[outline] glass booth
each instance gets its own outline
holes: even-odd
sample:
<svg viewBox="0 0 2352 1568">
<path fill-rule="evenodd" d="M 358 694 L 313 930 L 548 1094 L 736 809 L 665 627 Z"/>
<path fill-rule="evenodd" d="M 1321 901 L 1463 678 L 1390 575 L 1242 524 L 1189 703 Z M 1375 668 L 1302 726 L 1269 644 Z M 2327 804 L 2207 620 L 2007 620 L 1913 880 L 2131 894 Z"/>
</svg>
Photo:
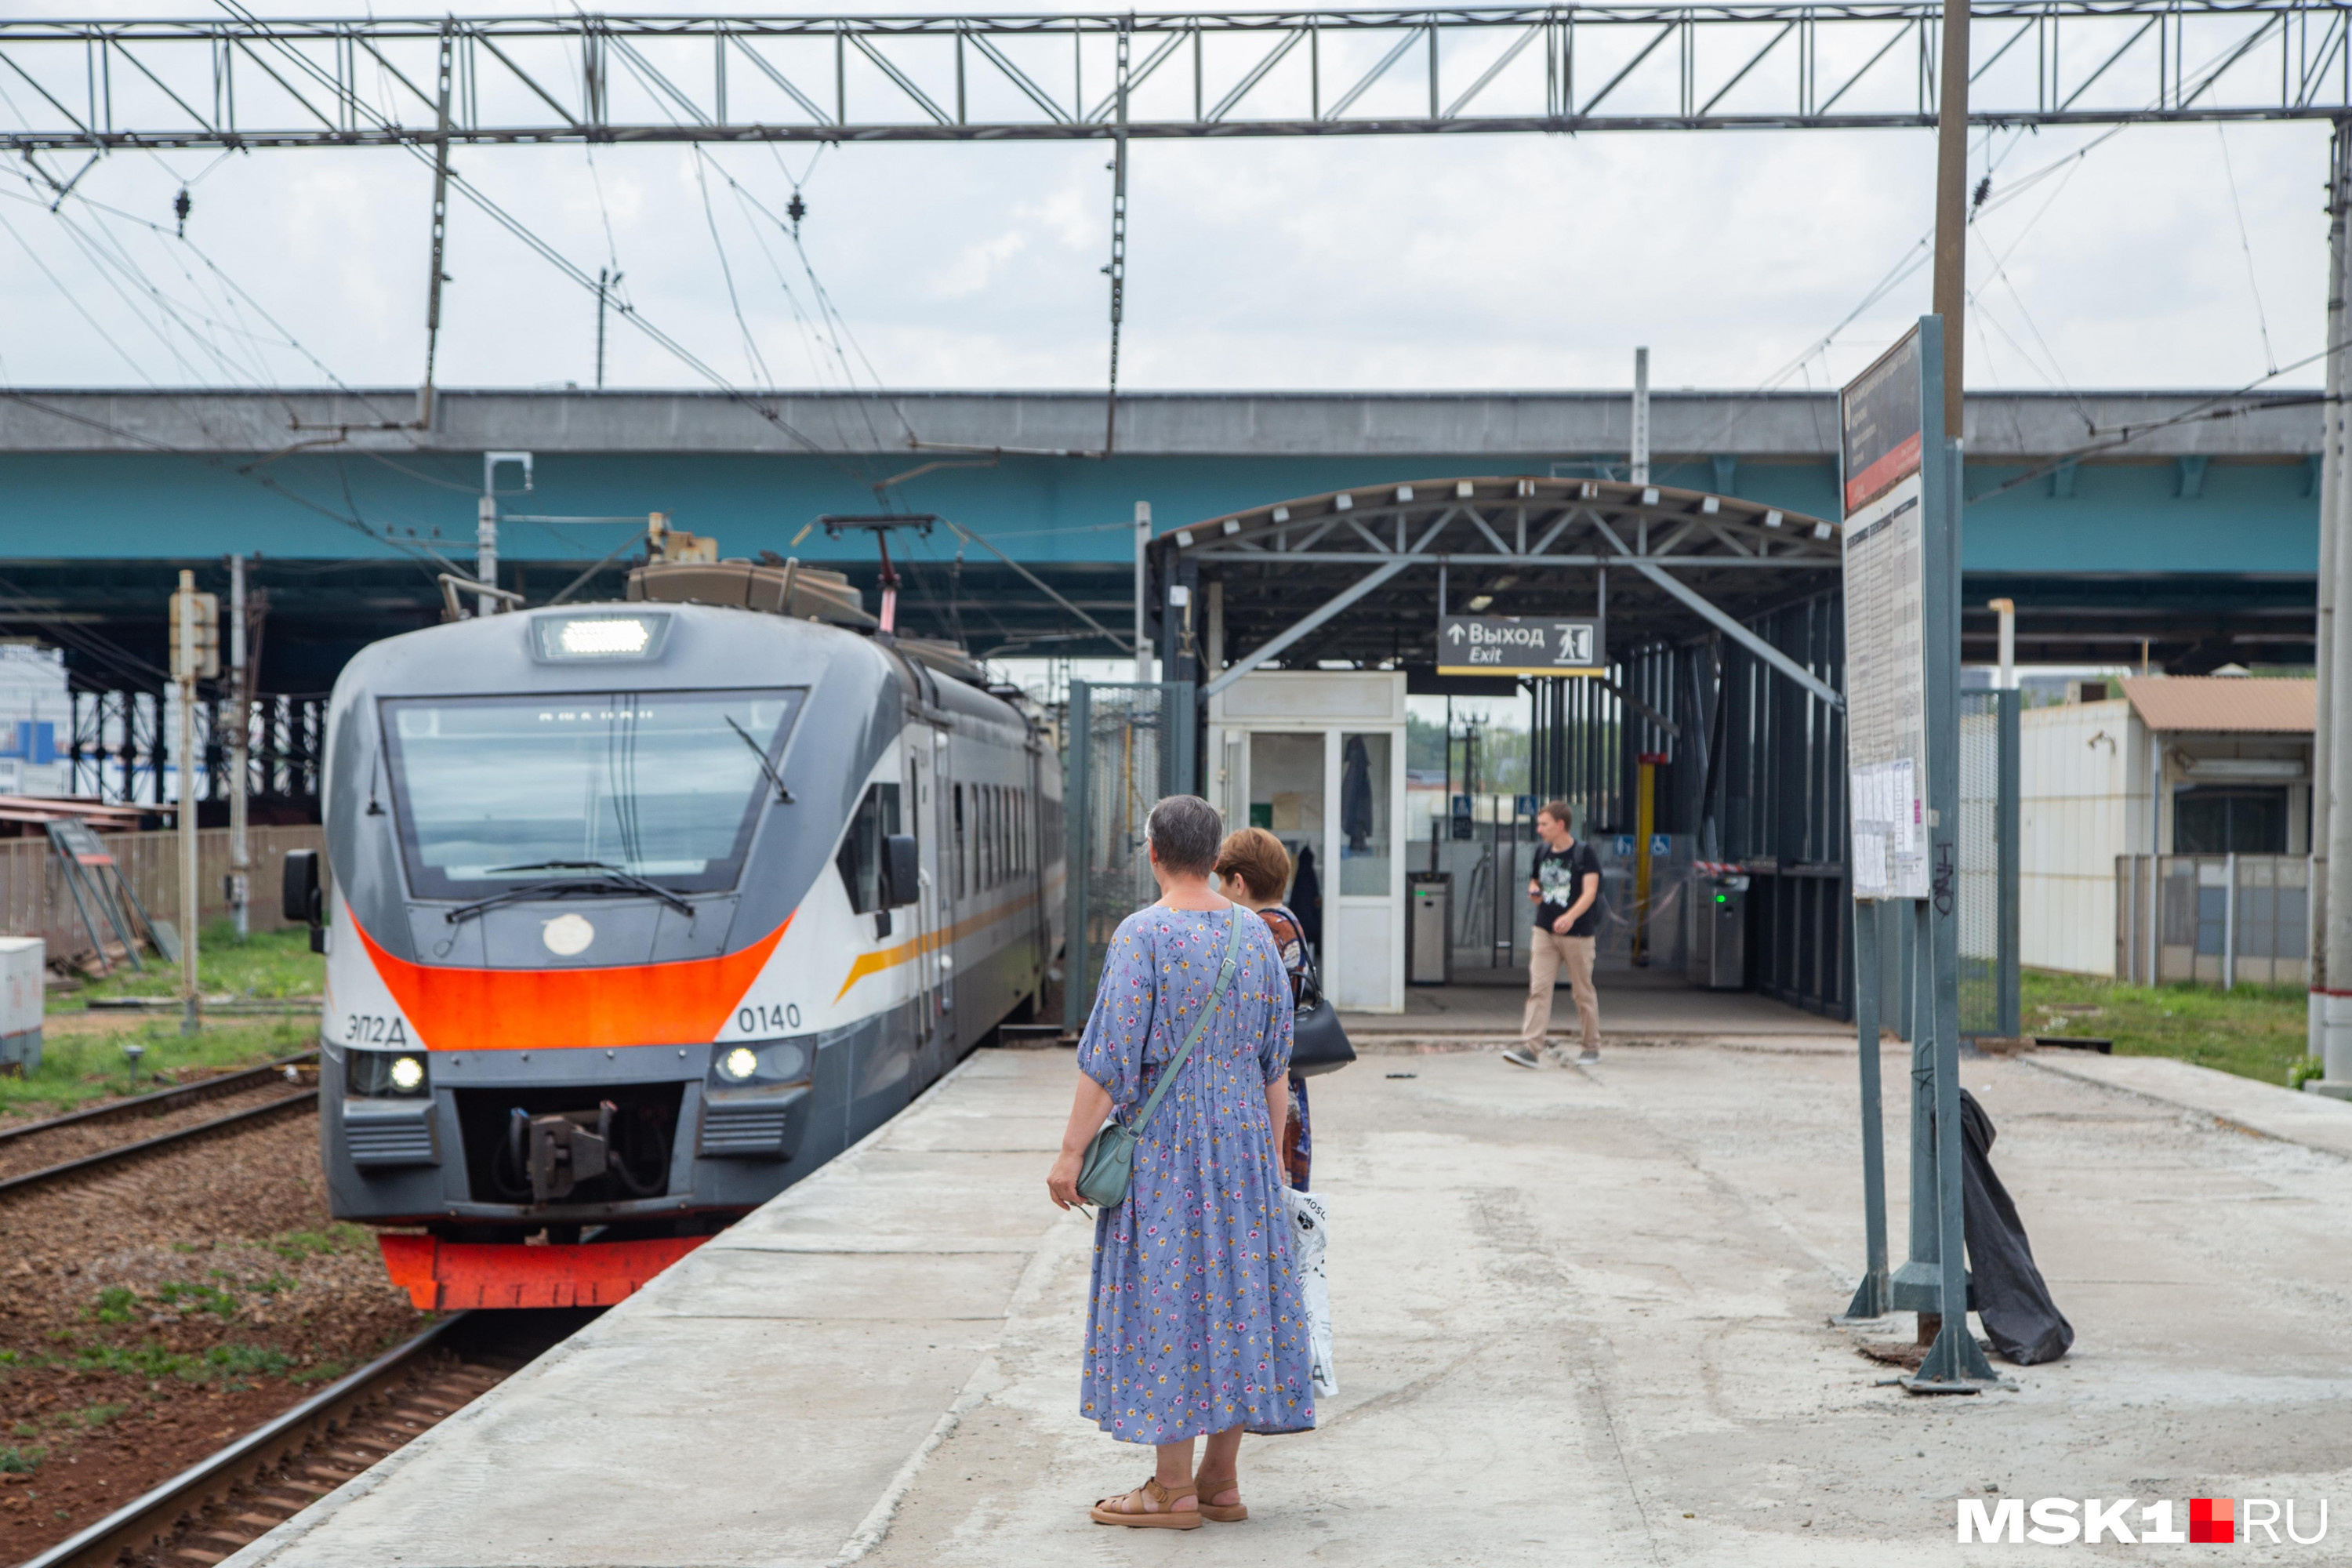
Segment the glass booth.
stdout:
<svg viewBox="0 0 2352 1568">
<path fill-rule="evenodd" d="M 1207 745 L 1209 797 L 1231 828 L 1252 825 L 1271 830 L 1291 854 L 1294 879 L 1285 900 L 1300 918 L 1334 1001 L 1349 1011 L 1400 1013 L 1404 1005 L 1404 934 L 1405 677 L 1402 672 L 1284 671 L 1250 674 L 1209 700 Z"/>
</svg>

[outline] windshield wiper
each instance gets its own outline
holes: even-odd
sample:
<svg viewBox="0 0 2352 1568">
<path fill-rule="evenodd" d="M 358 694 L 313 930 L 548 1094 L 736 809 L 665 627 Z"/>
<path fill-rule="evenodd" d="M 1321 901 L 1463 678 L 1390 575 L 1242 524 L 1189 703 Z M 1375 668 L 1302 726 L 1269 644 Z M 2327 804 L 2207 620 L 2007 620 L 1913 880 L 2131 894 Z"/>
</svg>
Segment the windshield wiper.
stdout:
<svg viewBox="0 0 2352 1568">
<path fill-rule="evenodd" d="M 490 874 L 549 870 L 579 870 L 598 873 L 587 878 L 558 878 L 507 889 L 447 911 L 444 919 L 453 925 L 493 907 L 541 897 L 560 897 L 576 893 L 632 891 L 653 896 L 678 912 L 691 918 L 695 912 L 692 905 L 676 891 L 623 868 L 594 861 L 550 861 L 490 868 Z"/>
<path fill-rule="evenodd" d="M 770 761 L 763 747 L 730 716 L 721 714 L 722 718 L 752 752 L 765 775 L 776 789 L 778 802 L 784 804 L 795 804 L 794 798 L 787 789 L 779 772 Z"/>
</svg>

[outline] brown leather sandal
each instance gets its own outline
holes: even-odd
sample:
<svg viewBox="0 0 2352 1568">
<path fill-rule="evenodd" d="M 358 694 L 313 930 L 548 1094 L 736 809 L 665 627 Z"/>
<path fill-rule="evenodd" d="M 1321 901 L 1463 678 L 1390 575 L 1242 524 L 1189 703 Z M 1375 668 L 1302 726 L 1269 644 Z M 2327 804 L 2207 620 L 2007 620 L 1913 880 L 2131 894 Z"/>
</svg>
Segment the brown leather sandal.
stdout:
<svg viewBox="0 0 2352 1568">
<path fill-rule="evenodd" d="M 1177 1511 L 1175 1500 L 1187 1496 L 1196 1496 L 1196 1489 L 1190 1483 L 1174 1488 L 1163 1487 L 1155 1477 L 1130 1492 L 1097 1500 L 1090 1510 L 1090 1518 L 1097 1523 L 1137 1528 L 1196 1529 L 1202 1523 L 1202 1513 L 1195 1510 Z M 1130 1511 L 1120 1506 L 1138 1498 L 1144 1500 L 1145 1509 Z"/>
<path fill-rule="evenodd" d="M 1239 1502 L 1231 1505 L 1213 1504 L 1209 1499 L 1229 1489 L 1238 1494 L 1237 1476 L 1213 1480 L 1203 1476 L 1196 1475 L 1194 1481 L 1197 1506 L 1203 1518 L 1217 1522 L 1242 1522 L 1249 1517 L 1247 1507 Z"/>
</svg>

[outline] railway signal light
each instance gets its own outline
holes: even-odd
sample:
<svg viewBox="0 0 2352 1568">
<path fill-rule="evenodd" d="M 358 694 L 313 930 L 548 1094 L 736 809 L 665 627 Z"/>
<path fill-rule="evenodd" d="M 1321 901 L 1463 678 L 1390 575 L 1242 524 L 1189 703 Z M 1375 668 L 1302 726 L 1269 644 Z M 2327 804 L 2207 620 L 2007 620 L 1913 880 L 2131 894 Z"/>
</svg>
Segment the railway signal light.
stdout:
<svg viewBox="0 0 2352 1568">
<path fill-rule="evenodd" d="M 219 598 L 214 594 L 194 592 L 184 581 L 182 590 L 173 595 L 168 604 L 172 677 L 176 680 L 217 679 L 220 673 Z M 194 617 L 193 668 L 188 667 L 189 641 L 182 637 L 183 620 Z M 192 579 L 192 574 L 183 574 L 184 579 Z"/>
</svg>

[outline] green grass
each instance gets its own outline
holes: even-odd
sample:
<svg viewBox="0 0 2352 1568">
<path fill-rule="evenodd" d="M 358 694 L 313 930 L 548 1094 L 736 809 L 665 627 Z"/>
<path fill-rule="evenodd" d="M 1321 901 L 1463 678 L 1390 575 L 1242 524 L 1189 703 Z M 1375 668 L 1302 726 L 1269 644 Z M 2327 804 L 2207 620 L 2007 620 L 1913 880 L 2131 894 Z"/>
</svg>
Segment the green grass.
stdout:
<svg viewBox="0 0 2352 1568">
<path fill-rule="evenodd" d="M 247 1066 L 316 1047 L 319 1024 L 315 1016 L 298 1014 L 284 1017 L 208 1020 L 196 1037 L 181 1037 L 178 1017 L 125 1016 L 121 1029 L 103 1033 L 51 1029 L 47 1034 L 41 1065 L 30 1075 L 0 1077 L 0 1120 L 57 1114 L 93 1100 L 152 1090 L 173 1081 L 176 1069 L 192 1067 L 214 1070 Z M 123 1047 L 134 1042 L 143 1050 L 135 1078 Z"/>
<path fill-rule="evenodd" d="M 2296 986 L 2242 985 L 2232 990 L 2185 984 L 2154 987 L 2123 984 L 2101 978 L 2027 970 L 2021 976 L 2023 1026 L 2027 1035 L 2057 1034 L 2112 1038 L 2116 1055 L 2169 1057 L 2273 1084 L 2288 1086 L 2307 1052 L 2307 992 Z"/>
<path fill-rule="evenodd" d="M 78 1344 L 63 1353 L 42 1358 L 47 1365 L 74 1372 L 126 1374 L 155 1382 L 169 1377 L 197 1384 L 256 1375 L 284 1376 L 296 1366 L 294 1358 L 273 1348 L 240 1343 L 221 1344 L 197 1352 L 176 1352 L 152 1342 L 138 1345 Z"/>
<path fill-rule="evenodd" d="M 37 1469 L 46 1455 L 46 1449 L 36 1447 L 0 1447 L 0 1474 L 31 1474 Z"/>
<path fill-rule="evenodd" d="M 203 927 L 198 944 L 199 984 L 205 995 L 265 999 L 318 995 L 323 988 L 324 957 L 310 952 L 308 931 L 301 929 L 254 932 L 240 943 L 229 921 L 215 921 Z M 80 992 L 55 999 L 52 1011 L 76 1010 L 93 998 L 124 996 L 175 996 L 179 991 L 179 972 L 149 954 L 144 971 L 133 971 L 124 964 L 111 976 L 89 984 Z"/>
<path fill-rule="evenodd" d="M 298 1262 L 309 1257 L 320 1257 L 372 1249 L 375 1244 L 375 1234 L 355 1224 L 341 1221 L 320 1229 L 290 1231 L 269 1239 L 265 1245 L 283 1258 Z"/>
</svg>

